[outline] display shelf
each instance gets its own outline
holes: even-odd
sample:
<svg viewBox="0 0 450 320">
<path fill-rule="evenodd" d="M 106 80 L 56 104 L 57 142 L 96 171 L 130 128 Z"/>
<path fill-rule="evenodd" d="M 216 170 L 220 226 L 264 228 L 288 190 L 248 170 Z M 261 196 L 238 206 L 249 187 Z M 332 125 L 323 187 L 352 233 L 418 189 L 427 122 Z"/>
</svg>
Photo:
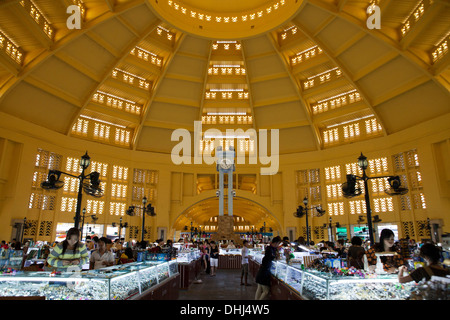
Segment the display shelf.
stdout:
<svg viewBox="0 0 450 320">
<path fill-rule="evenodd" d="M 4 248 L 0 249 L 0 271 L 1 271 L 9 269 L 14 270 L 19 270 L 21 269 L 23 265 L 24 259 L 23 251 L 21 250 L 7 249 L 2 249 Z"/>
<path fill-rule="evenodd" d="M 24 271 L 13 274 L 4 274 L 0 275 L 0 296 L 13 296 L 17 297 L 30 296 L 44 296 L 48 300 L 113 300 L 138 299 L 141 294 L 148 291 L 170 278 L 178 277 L 178 266 L 176 261 L 162 262 L 141 263 L 137 262 L 116 266 L 93 270 L 78 272 L 64 272 L 60 273 L 40 272 L 30 272 Z"/>
<path fill-rule="evenodd" d="M 241 249 L 237 248 L 232 249 L 220 248 L 219 251 L 219 255 L 241 255 Z"/>
<path fill-rule="evenodd" d="M 301 264 L 288 265 L 283 261 L 276 261 L 271 271 L 274 277 L 286 284 L 292 290 L 299 294 L 302 298 L 312 300 L 404 300 L 409 298 L 415 286 L 415 283 L 398 284 L 397 275 L 373 275 L 373 278 L 361 278 L 357 276 L 342 276 L 311 270 L 302 270 Z"/>
<path fill-rule="evenodd" d="M 178 263 L 186 263 L 188 264 L 197 259 L 200 258 L 201 254 L 200 255 L 200 250 L 197 249 L 195 250 L 184 249 L 184 250 L 178 252 L 177 255 L 177 259 L 176 259 Z"/>
<path fill-rule="evenodd" d="M 190 286 L 193 281 L 195 281 L 200 273 L 202 268 L 201 265 L 201 260 L 202 259 L 198 258 L 197 259 L 187 262 L 178 263 L 178 268 L 180 276 L 180 280 L 179 285 L 180 289 L 186 289 Z"/>
</svg>

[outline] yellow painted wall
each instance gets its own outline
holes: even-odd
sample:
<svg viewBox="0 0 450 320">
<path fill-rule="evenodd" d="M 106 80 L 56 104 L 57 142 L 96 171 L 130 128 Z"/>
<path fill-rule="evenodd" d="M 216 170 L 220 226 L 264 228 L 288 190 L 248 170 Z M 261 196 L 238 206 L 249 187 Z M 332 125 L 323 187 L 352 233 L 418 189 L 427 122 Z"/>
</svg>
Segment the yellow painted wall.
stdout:
<svg viewBox="0 0 450 320">
<path fill-rule="evenodd" d="M 9 241 L 11 236 L 11 223 L 12 219 L 49 220 L 56 222 L 73 222 L 73 215 L 59 212 L 60 203 L 58 199 L 55 212 L 42 212 L 36 209 L 28 209 L 36 151 L 40 148 L 63 155 L 78 158 L 87 150 L 92 160 L 130 167 L 129 175 L 131 181 L 133 168 L 157 170 L 159 172 L 157 201 L 155 205 L 157 216 L 146 220 L 146 226 L 152 225 L 151 240 L 156 239 L 158 227 L 167 228 L 170 238 L 173 234 L 173 225 L 181 212 L 198 200 L 208 197 L 209 193 L 195 195 L 195 173 L 215 173 L 215 167 L 202 165 L 173 165 L 170 160 L 170 155 L 142 152 L 119 148 L 62 135 L 5 114 L 0 114 L 0 239 Z M 295 172 L 302 169 L 321 168 L 354 162 L 362 151 L 369 159 L 386 156 L 392 169 L 392 155 L 414 149 L 418 151 L 423 182 L 423 192 L 426 198 L 427 208 L 400 214 L 398 200 L 394 200 L 395 209 L 394 213 L 383 213 L 379 214 L 383 222 L 398 222 L 408 220 L 441 219 L 443 223 L 443 232 L 450 232 L 450 173 L 449 169 L 450 131 L 449 126 L 450 116 L 444 116 L 392 135 L 388 136 L 308 153 L 284 155 L 280 157 L 280 170 L 278 176 L 260 177 L 257 195 L 238 190 L 238 196 L 248 197 L 266 207 L 272 214 L 281 227 L 280 235 L 286 235 L 286 228 L 296 227 L 298 236 L 305 219 L 295 219 L 292 214 L 301 200 L 297 199 L 295 176 Z M 96 223 L 110 224 L 118 221 L 119 217 L 109 215 L 108 203 L 105 204 L 105 212 Z M 346 215 L 333 217 L 333 222 L 339 222 L 343 225 L 356 222 L 357 216 Z M 254 165 L 243 165 L 236 170 L 240 173 L 258 173 L 258 167 Z M 141 228 L 141 220 L 137 217 L 124 216 L 124 221 Z M 318 226 L 328 221 L 328 214 L 322 217 L 313 219 L 312 224 Z M 186 173 L 186 179 L 177 181 L 174 177 L 173 173 Z M 322 199 L 326 198 L 325 183 L 321 181 Z M 131 202 L 131 187 L 129 182 L 127 207 Z M 326 207 L 325 199 L 321 206 Z M 53 232 L 57 229 L 54 222 Z M 86 201 L 87 195 L 82 198 Z"/>
</svg>

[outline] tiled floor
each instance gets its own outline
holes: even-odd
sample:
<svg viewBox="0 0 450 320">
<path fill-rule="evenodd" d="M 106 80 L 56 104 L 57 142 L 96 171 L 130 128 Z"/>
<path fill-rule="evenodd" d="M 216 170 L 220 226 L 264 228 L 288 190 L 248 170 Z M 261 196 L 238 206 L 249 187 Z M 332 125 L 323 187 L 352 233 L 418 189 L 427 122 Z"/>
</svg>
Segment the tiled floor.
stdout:
<svg viewBox="0 0 450 320">
<path fill-rule="evenodd" d="M 180 290 L 179 295 L 179 300 L 254 300 L 257 287 L 252 276 L 249 273 L 248 282 L 251 286 L 240 285 L 241 269 L 218 269 L 216 276 L 212 277 L 208 274 L 200 274 L 199 279 L 203 280 L 201 284 L 192 283 L 187 290 Z"/>
</svg>

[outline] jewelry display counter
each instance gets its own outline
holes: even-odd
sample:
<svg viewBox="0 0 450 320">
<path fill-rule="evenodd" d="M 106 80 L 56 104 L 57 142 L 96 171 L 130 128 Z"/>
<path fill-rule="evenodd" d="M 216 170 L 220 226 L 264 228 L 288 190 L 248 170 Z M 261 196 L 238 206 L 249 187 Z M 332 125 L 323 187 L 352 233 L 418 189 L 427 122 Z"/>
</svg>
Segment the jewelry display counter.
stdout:
<svg viewBox="0 0 450 320">
<path fill-rule="evenodd" d="M 44 296 L 46 300 L 117 300 L 158 298 L 153 293 L 158 290 L 165 290 L 170 297 L 178 297 L 178 285 L 175 292 L 171 287 L 173 280 L 179 280 L 177 260 L 167 262 L 135 262 L 127 264 L 99 269 L 77 272 L 45 272 L 22 271 L 11 273 L 0 274 L 0 297 L 11 297 Z"/>
<path fill-rule="evenodd" d="M 300 264 L 294 264 L 290 265 L 281 260 L 273 262 L 271 271 L 272 275 L 271 284 L 271 299 L 276 300 L 297 300 L 301 299 L 306 300 L 405 300 L 417 297 L 419 288 L 423 288 L 423 284 L 419 285 L 414 282 L 399 284 L 397 274 L 365 274 L 361 272 L 350 275 L 345 275 L 318 271 L 310 269 L 304 270 L 304 266 Z M 250 269 L 255 277 L 260 264 L 258 255 L 253 255 L 250 261 Z M 450 287 L 447 283 L 446 289 L 440 289 L 448 292 Z M 428 292 L 428 296 L 432 296 Z"/>
</svg>

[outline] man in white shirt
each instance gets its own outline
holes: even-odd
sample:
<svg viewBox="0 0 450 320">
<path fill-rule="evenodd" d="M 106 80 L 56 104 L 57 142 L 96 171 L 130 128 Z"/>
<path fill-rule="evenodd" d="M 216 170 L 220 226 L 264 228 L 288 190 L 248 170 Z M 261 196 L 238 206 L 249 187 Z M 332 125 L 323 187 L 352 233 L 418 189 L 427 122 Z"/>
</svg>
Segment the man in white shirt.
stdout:
<svg viewBox="0 0 450 320">
<path fill-rule="evenodd" d="M 236 248 L 234 244 L 233 240 L 230 240 L 230 242 L 228 246 L 227 245 L 227 249 L 235 249 Z"/>
<path fill-rule="evenodd" d="M 113 265 L 115 260 L 112 252 L 106 249 L 106 243 L 108 242 L 108 238 L 103 237 L 99 239 L 98 244 L 98 249 L 93 251 L 90 258 L 90 269 L 98 269 Z"/>
<path fill-rule="evenodd" d="M 243 242 L 243 247 L 241 250 L 242 259 L 241 264 L 242 264 L 241 271 L 242 269 L 241 276 L 241 285 L 250 286 L 252 285 L 247 282 L 248 276 L 248 252 L 249 250 L 247 246 L 249 241 L 245 240 Z M 245 279 L 245 283 L 244 284 L 243 279 Z"/>
</svg>

